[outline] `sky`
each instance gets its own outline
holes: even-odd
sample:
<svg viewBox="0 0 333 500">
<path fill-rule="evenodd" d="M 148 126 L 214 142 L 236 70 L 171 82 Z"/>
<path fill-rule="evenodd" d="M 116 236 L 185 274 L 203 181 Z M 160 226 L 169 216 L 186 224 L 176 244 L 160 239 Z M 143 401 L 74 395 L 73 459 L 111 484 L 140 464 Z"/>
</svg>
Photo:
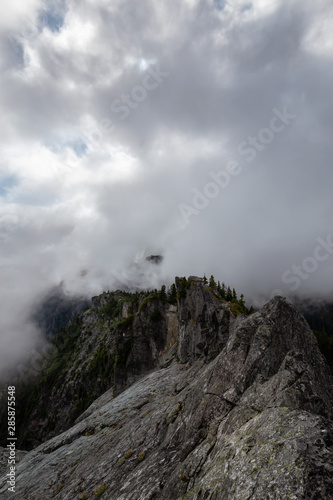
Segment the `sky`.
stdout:
<svg viewBox="0 0 333 500">
<path fill-rule="evenodd" d="M 41 334 L 28 318 L 50 288 L 62 282 L 66 293 L 92 296 L 105 290 L 127 286 L 153 287 L 171 283 L 176 275 L 212 275 L 236 288 L 257 305 L 276 294 L 331 298 L 333 287 L 332 169 L 333 147 L 333 4 L 324 0 L 313 2 L 305 0 L 185 0 L 172 2 L 108 0 L 11 0 L 0 19 L 0 153 L 0 369 L 19 362 L 21 355 L 31 350 Z M 160 267 L 144 261 L 151 253 L 165 256 Z"/>
</svg>

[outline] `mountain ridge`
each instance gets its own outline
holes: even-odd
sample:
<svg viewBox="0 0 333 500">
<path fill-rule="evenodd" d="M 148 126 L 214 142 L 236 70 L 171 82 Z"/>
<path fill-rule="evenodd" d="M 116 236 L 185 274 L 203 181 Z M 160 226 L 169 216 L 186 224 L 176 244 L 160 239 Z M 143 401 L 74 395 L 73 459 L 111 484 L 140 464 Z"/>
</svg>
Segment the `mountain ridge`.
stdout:
<svg viewBox="0 0 333 500">
<path fill-rule="evenodd" d="M 103 498 L 113 500 L 169 500 L 173 499 L 212 500 L 279 499 L 283 498 L 308 499 L 333 498 L 333 385 L 332 376 L 314 335 L 302 315 L 282 297 L 275 297 L 258 311 L 248 316 L 236 313 L 235 305 L 221 299 L 214 289 L 199 279 L 180 279 L 176 280 L 177 306 L 159 298 L 145 296 L 136 305 L 122 297 L 121 319 L 116 318 L 117 328 L 112 328 L 114 318 L 108 320 L 109 335 L 123 345 L 132 339 L 133 345 L 118 375 L 126 378 L 126 383 L 119 386 L 115 377 L 110 387 L 76 418 L 74 424 L 24 455 L 17 467 L 17 499 L 33 498 L 37 500 L 56 497 L 62 499 Z M 83 313 L 91 321 L 91 315 L 102 309 L 104 316 L 108 314 L 109 294 L 93 298 L 92 311 Z M 7 497 L 4 478 L 0 484 L 0 493 Z M 140 359 L 143 347 L 146 351 L 145 359 Z M 81 339 L 78 333 L 74 343 Z M 124 329 L 118 325 L 125 321 Z"/>
</svg>

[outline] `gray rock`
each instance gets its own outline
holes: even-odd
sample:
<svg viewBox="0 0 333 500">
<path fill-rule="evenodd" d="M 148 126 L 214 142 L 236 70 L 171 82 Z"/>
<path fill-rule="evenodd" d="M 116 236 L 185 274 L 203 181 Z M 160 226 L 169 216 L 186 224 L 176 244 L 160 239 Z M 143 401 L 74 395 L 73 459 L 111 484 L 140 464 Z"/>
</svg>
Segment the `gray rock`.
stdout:
<svg viewBox="0 0 333 500">
<path fill-rule="evenodd" d="M 190 285 L 185 298 L 179 300 L 178 309 L 178 354 L 179 358 L 183 363 L 192 362 L 202 356 L 208 361 L 214 359 L 223 348 L 227 342 L 229 331 L 230 314 L 228 308 L 227 303 L 221 299 L 217 293 L 212 289 L 203 285 L 203 283 L 193 280 Z M 175 282 L 180 289 L 180 280 Z"/>
<path fill-rule="evenodd" d="M 333 381 L 328 367 L 319 350 L 314 336 L 303 317 L 281 297 L 276 297 L 258 312 L 247 318 L 233 319 L 227 324 L 225 306 L 221 303 L 219 312 L 215 302 L 207 298 L 201 303 L 200 292 L 193 290 L 188 302 L 189 316 L 185 317 L 185 301 L 179 309 L 179 339 L 178 350 L 186 363 L 180 364 L 170 352 L 173 361 L 165 368 L 157 368 L 114 398 L 112 389 L 103 394 L 77 421 L 74 426 L 25 455 L 18 465 L 16 499 L 28 500 L 97 498 L 101 491 L 101 499 L 120 500 L 204 500 L 333 499 Z M 207 305 L 203 318 L 209 326 L 187 330 L 192 316 L 198 324 L 203 305 Z M 0 483 L 0 498 L 10 498 L 4 477 Z M 215 313 L 216 329 L 210 326 Z M 220 353 L 215 356 L 216 346 L 222 347 Z"/>
</svg>

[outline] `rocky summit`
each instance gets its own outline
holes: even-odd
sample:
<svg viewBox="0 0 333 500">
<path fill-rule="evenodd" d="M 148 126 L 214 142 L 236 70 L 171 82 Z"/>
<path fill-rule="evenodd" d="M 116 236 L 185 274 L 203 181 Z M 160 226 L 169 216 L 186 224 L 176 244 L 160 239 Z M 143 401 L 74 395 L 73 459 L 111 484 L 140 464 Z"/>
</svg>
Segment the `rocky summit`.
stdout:
<svg viewBox="0 0 333 500">
<path fill-rule="evenodd" d="M 242 304 L 223 300 L 217 291 L 198 277 L 187 280 L 176 279 L 176 303 L 154 297 L 139 298 L 137 303 L 121 294 L 113 297 L 112 308 L 119 308 L 106 319 L 99 313 L 107 311 L 109 296 L 105 294 L 93 300 L 93 305 L 76 320 L 81 329 L 71 343 L 73 358 L 64 358 L 67 372 L 55 381 L 47 400 L 45 385 L 37 405 L 46 404 L 58 420 L 54 428 L 38 432 L 37 441 L 46 440 L 27 453 L 22 453 L 16 469 L 16 493 L 8 492 L 5 471 L 0 484 L 0 497 L 27 500 L 68 499 L 141 500 L 270 500 L 333 499 L 333 380 L 328 366 L 320 351 L 315 337 L 303 316 L 282 297 L 275 297 L 258 311 L 248 315 L 242 314 Z M 89 384 L 82 368 L 85 358 L 91 363 L 101 341 L 103 331 L 103 349 L 111 353 L 104 365 L 105 378 L 97 385 L 95 378 Z M 74 391 L 93 388 L 104 390 L 80 415 L 70 414 L 76 406 Z M 30 413 L 35 427 L 47 418 L 35 409 Z"/>
</svg>

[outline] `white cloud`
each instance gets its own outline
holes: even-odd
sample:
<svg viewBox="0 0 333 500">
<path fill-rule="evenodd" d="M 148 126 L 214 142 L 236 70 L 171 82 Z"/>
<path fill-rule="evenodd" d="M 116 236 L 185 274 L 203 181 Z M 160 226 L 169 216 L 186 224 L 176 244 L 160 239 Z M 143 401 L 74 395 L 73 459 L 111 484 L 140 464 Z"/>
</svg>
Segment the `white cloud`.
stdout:
<svg viewBox="0 0 333 500">
<path fill-rule="evenodd" d="M 310 6 L 305 1 L 226 2 L 218 8 L 213 2 L 195 1 L 164 5 L 147 0 L 138 3 L 87 1 L 43 5 L 39 2 L 11 3 L 0 25 L 2 91 L 0 105 L 3 124 L 1 131 L 0 198 L 1 283 L 0 302 L 5 305 L 0 320 L 2 364 L 20 354 L 20 335 L 34 342 L 37 334 L 27 319 L 32 306 L 49 286 L 64 280 L 68 290 L 93 294 L 117 281 L 139 280 L 144 287 L 159 280 L 170 280 L 177 274 L 214 274 L 249 294 L 269 294 L 271 289 L 282 288 L 281 274 L 311 254 L 317 237 L 325 237 L 331 231 L 332 75 L 328 61 L 332 54 L 331 8 L 324 0 Z M 243 171 L 186 225 L 178 206 L 193 203 L 193 188 L 203 192 L 212 172 L 223 170 L 231 159 L 239 162 Z M 284 105 L 297 118 L 260 151 L 251 164 L 237 151 L 240 143 L 250 140 L 269 124 L 273 108 L 283 109 Z M 327 260 L 301 287 L 299 293 L 310 294 L 331 293 L 332 260 Z M 166 255 L 158 277 L 147 268 L 142 276 L 133 262 L 158 251 Z M 112 110 L 112 103 L 125 104 L 128 95 L 126 118 Z M 6 344 L 11 337 L 16 339 L 16 356 Z M 142 92 L 144 79 L 159 85 Z M 33 23 L 29 32 L 24 23 L 28 17 Z M 147 75 L 155 70 L 155 80 Z M 82 278 L 82 270 L 90 271 Z"/>
</svg>

